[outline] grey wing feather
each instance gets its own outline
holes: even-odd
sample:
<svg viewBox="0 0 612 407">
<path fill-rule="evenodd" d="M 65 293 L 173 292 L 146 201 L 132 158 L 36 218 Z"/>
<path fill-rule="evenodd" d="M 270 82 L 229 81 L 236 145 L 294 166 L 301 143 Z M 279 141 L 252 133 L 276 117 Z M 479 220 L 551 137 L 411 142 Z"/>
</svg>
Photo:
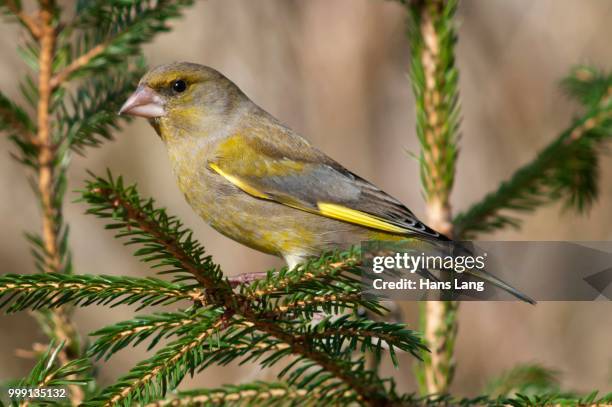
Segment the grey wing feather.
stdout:
<svg viewBox="0 0 612 407">
<path fill-rule="evenodd" d="M 266 194 L 283 202 L 297 201 L 313 209 L 317 210 L 317 204 L 322 202 L 340 205 L 369 214 L 396 226 L 406 229 L 410 231 L 407 235 L 414 234 L 424 237 L 443 240 L 448 240 L 445 236 L 428 227 L 423 223 L 406 207 L 397 200 L 362 178 L 347 170 L 338 164 L 332 165 L 329 161 L 325 164 L 311 164 L 307 170 L 295 174 L 287 175 L 266 177 L 266 179 L 259 178 L 256 183 L 263 187 Z"/>
<path fill-rule="evenodd" d="M 345 169 L 340 167 L 345 176 L 360 188 L 360 199 L 349 207 L 356 209 L 378 217 L 390 223 L 410 230 L 419 235 L 424 235 L 435 239 L 448 240 L 445 236 L 430 228 L 419 220 L 406 206 L 394 198 L 366 180 Z"/>
<path fill-rule="evenodd" d="M 253 134 L 249 141 L 257 145 L 257 150 L 274 160 L 304 164 L 304 170 L 277 176 L 267 176 L 263 178 L 250 177 L 244 173 L 248 179 L 256 185 L 263 187 L 263 191 L 270 196 L 278 198 L 280 202 L 289 203 L 296 201 L 314 210 L 319 202 L 332 203 L 369 214 L 391 224 L 411 231 L 405 235 L 415 234 L 421 237 L 445 241 L 449 239 L 422 223 L 406 206 L 371 183 L 348 170 L 325 154 L 312 146 L 304 139 L 263 112 L 275 124 L 268 124 L 262 133 L 265 137 Z"/>
</svg>

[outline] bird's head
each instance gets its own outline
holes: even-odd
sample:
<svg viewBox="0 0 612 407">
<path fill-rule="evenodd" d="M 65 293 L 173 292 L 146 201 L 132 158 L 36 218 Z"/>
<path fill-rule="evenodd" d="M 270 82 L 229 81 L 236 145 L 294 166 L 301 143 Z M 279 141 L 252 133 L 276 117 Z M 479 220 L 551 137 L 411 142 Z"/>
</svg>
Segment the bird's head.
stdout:
<svg viewBox="0 0 612 407">
<path fill-rule="evenodd" d="M 217 123 L 221 123 L 227 115 L 232 114 L 241 103 L 248 100 L 235 84 L 217 71 L 209 67 L 192 63 L 180 62 L 160 66 L 151 70 L 143 76 L 136 90 L 127 100 L 120 109 L 119 113 L 147 118 L 163 138 L 165 129 L 191 131 L 206 128 L 210 128 Z"/>
</svg>

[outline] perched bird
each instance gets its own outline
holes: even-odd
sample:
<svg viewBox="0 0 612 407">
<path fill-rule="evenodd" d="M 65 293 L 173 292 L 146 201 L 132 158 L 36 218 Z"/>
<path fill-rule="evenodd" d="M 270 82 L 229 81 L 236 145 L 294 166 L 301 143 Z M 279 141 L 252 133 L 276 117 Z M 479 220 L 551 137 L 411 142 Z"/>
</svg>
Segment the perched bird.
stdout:
<svg viewBox="0 0 612 407">
<path fill-rule="evenodd" d="M 135 91 L 124 104 L 119 113 L 147 118 L 165 144 L 179 186 L 187 201 L 200 217 L 222 234 L 254 249 L 283 258 L 291 268 L 311 257 L 333 249 L 343 249 L 367 240 L 403 240 L 409 238 L 431 242 L 449 240 L 426 225 L 399 201 L 350 171 L 314 147 L 302 137 L 284 125 L 249 99 L 233 82 L 214 69 L 194 63 L 181 62 L 156 67 L 144 75 Z M 482 277 L 525 301 L 530 299 L 500 280 L 487 273 Z"/>
</svg>

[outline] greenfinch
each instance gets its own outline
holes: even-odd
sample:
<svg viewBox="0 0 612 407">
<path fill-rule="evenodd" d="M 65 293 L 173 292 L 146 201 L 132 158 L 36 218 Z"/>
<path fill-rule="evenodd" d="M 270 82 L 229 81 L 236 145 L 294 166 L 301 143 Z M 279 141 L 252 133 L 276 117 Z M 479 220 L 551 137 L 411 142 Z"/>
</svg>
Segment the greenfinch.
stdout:
<svg viewBox="0 0 612 407">
<path fill-rule="evenodd" d="M 230 80 L 214 69 L 194 63 L 180 62 L 157 67 L 145 74 L 134 93 L 126 101 L 119 113 L 147 118 L 167 148 L 171 165 L 179 186 L 187 201 L 198 215 L 220 233 L 251 248 L 283 258 L 290 269 L 310 258 L 335 249 L 345 249 L 366 240 L 392 241 L 410 239 L 421 241 L 449 241 L 446 237 L 424 224 L 403 204 L 371 183 L 350 171 L 314 147 L 309 142 L 254 103 Z M 527 299 L 516 290 L 487 273 L 487 279 L 522 299 Z"/>
</svg>

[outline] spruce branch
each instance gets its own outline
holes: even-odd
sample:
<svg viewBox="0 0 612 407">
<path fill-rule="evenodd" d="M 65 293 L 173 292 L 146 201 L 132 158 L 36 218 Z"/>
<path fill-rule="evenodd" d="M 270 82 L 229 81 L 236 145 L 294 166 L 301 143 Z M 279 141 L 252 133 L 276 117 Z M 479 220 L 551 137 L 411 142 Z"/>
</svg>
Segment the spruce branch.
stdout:
<svg viewBox="0 0 612 407">
<path fill-rule="evenodd" d="M 56 88 L 76 76 L 77 72 L 89 64 L 91 60 L 100 55 L 109 45 L 108 43 L 102 43 L 94 46 L 82 55 L 77 57 L 67 66 L 53 77 L 51 81 L 51 87 Z"/>
<path fill-rule="evenodd" d="M 559 392 L 559 373 L 548 368 L 535 364 L 521 364 L 511 369 L 488 383 L 485 389 L 485 393 L 493 397 L 501 396 L 504 397 L 509 397 L 515 394 L 529 395 Z"/>
<path fill-rule="evenodd" d="M 40 388 L 59 386 L 69 386 L 72 391 L 79 386 L 85 385 L 93 379 L 89 374 L 91 367 L 91 363 L 86 359 L 77 359 L 61 363 L 61 355 L 64 344 L 62 343 L 56 346 L 52 341 L 48 348 L 41 356 L 29 374 L 21 381 L 17 387 Z M 29 399 L 25 399 L 18 405 L 21 407 L 27 407 L 30 403 Z"/>
<path fill-rule="evenodd" d="M 587 107 L 594 107 L 598 105 L 606 105 L 612 96 L 612 74 L 607 74 L 602 71 L 590 66 L 582 65 L 573 68 L 570 73 L 561 83 L 562 88 L 566 91 L 569 96 L 575 98 L 582 104 Z"/>
<path fill-rule="evenodd" d="M 583 396 L 553 392 L 536 395 L 530 395 L 518 394 L 512 397 L 489 397 L 485 395 L 473 397 L 455 397 L 447 394 L 441 395 L 428 395 L 419 397 L 413 394 L 407 394 L 402 399 L 402 405 L 414 407 L 437 407 L 460 406 L 468 407 L 473 406 L 481 406 L 498 407 L 502 406 L 523 407 L 532 407 L 551 406 L 560 407 L 564 406 L 571 407 L 575 406 L 594 407 L 604 406 L 612 401 L 612 393 L 598 397 L 598 392 L 593 392 Z"/>
<path fill-rule="evenodd" d="M 45 250 L 48 255 L 48 260 L 46 267 L 48 272 L 53 272 L 59 270 L 60 260 L 58 250 L 58 227 L 57 220 L 59 208 L 55 206 L 54 177 L 53 171 L 54 167 L 54 148 L 51 136 L 50 111 L 51 107 L 52 90 L 50 83 L 53 67 L 53 61 L 56 43 L 56 23 L 54 19 L 55 4 L 50 0 L 41 1 L 40 18 L 41 22 L 40 45 L 38 64 L 39 74 L 38 78 L 37 139 L 39 148 L 38 153 L 38 185 L 43 214 L 42 236 Z"/>
<path fill-rule="evenodd" d="M 307 392 L 282 383 L 273 383 L 256 382 L 247 384 L 227 386 L 211 389 L 202 389 L 179 392 L 171 398 L 146 405 L 150 407 L 213 406 L 258 406 L 263 404 L 273 406 L 312 406 L 349 405 L 353 399 L 342 394 L 332 401 L 320 400 L 317 392 Z M 490 398 L 486 396 L 467 398 L 453 397 L 449 395 L 432 395 L 420 397 L 411 394 L 404 396 L 402 400 L 398 405 L 415 407 L 482 406 L 498 407 L 503 406 L 523 407 L 550 406 L 602 406 L 610 402 L 612 395 L 608 395 L 598 398 L 596 393 L 578 397 L 552 393 L 547 395 L 539 396 L 530 396 L 520 395 L 510 398 Z"/>
<path fill-rule="evenodd" d="M 203 323 L 197 325 L 187 334 L 162 349 L 151 358 L 140 363 L 126 375 L 122 377 L 114 384 L 103 390 L 101 394 L 89 400 L 85 401 L 84 406 L 131 406 L 135 402 L 143 404 L 160 399 L 164 396 L 168 388 L 174 389 L 182 380 L 187 373 L 195 371 L 207 352 L 205 345 L 206 341 L 227 323 L 226 318 L 221 314 L 207 324 Z"/>
<path fill-rule="evenodd" d="M 104 357 L 108 358 L 113 354 L 129 345 L 136 346 L 147 339 L 152 338 L 147 350 L 152 349 L 162 339 L 174 336 L 181 336 L 203 321 L 209 320 L 219 317 L 220 313 L 219 309 L 204 309 L 193 312 L 181 311 L 154 314 L 152 315 L 139 316 L 132 320 L 120 322 L 89 334 L 100 337 L 89 347 L 87 354 L 98 359 Z"/>
<path fill-rule="evenodd" d="M 212 389 L 203 389 L 179 392 L 170 398 L 150 404 L 146 407 L 171 407 L 202 405 L 247 406 L 257 406 L 261 405 L 272 406 L 294 406 L 303 405 L 308 406 L 345 405 L 353 399 L 340 394 L 332 400 L 320 400 L 318 391 L 309 391 L 291 386 L 281 382 L 274 382 L 270 383 L 257 381 L 252 383 L 237 385 L 229 385 Z"/>
<path fill-rule="evenodd" d="M 63 218 L 60 213 L 57 218 L 60 228 L 58 231 L 58 250 L 57 255 L 59 263 L 56 273 L 69 274 L 73 273 L 71 254 L 68 246 L 69 228 L 63 222 Z M 25 233 L 26 238 L 30 244 L 30 251 L 34 259 L 35 266 L 38 272 L 43 273 L 47 272 L 47 266 L 51 260 L 52 255 L 46 251 L 45 242 L 41 235 L 33 233 Z M 61 200 L 65 186 L 64 182 L 54 187 L 54 199 Z"/>
<path fill-rule="evenodd" d="M 402 324 L 364 320 L 353 320 L 349 314 L 333 319 L 328 317 L 315 325 L 306 325 L 304 332 L 298 339 L 316 344 L 320 340 L 321 345 L 326 348 L 333 347 L 333 350 L 329 350 L 332 354 L 351 353 L 357 351 L 362 353 L 371 352 L 376 358 L 380 359 L 383 349 L 388 350 L 394 366 L 398 367 L 394 348 L 411 354 L 417 358 L 421 357 L 421 353 L 426 350 L 419 337 L 415 336 L 414 332 L 408 329 Z"/>
<path fill-rule="evenodd" d="M 200 334 L 196 335 L 203 327 L 196 327 L 188 336 L 195 339 L 186 341 L 180 339 L 155 355 L 152 359 L 140 364 L 123 378 L 118 385 L 114 385 L 86 404 L 99 405 L 126 405 L 130 402 L 149 403 L 161 398 L 166 392 L 165 386 L 171 389 L 176 387 L 184 375 L 201 370 L 212 364 L 224 365 L 242 357 L 241 363 L 262 359 L 261 364 L 267 367 L 292 354 L 291 348 L 286 344 L 276 339 L 255 331 L 252 324 L 245 321 L 225 319 L 225 323 L 219 324 L 215 332 L 207 331 L 207 339 L 203 341 Z M 302 389 L 303 393 L 311 393 L 303 388 L 316 379 L 322 389 L 319 400 L 331 400 L 340 397 L 354 401 L 356 397 L 354 392 L 344 386 L 340 391 L 332 376 L 320 371 L 311 371 L 315 364 L 309 363 L 289 374 L 289 379 L 296 389 Z M 188 356 L 190 370 L 186 368 L 181 359 L 183 353 Z M 198 346 L 193 344 L 199 340 Z"/>
<path fill-rule="evenodd" d="M 410 15 L 409 35 L 412 54 L 410 76 L 416 104 L 417 134 L 421 146 L 420 159 L 421 179 L 427 204 L 428 224 L 436 230 L 450 238 L 453 234 L 450 196 L 454 182 L 458 149 L 460 115 L 458 81 L 458 70 L 455 63 L 454 49 L 457 39 L 453 18 L 457 7 L 457 0 L 415 0 L 405 2 Z M 458 303 L 427 301 L 421 308 L 421 324 L 426 342 L 432 353 L 423 354 L 424 362 L 419 378 L 422 393 L 445 393 L 453 379 L 455 361 L 453 357 L 454 344 L 457 332 L 456 316 Z"/>
<path fill-rule="evenodd" d="M 528 395 L 518 394 L 511 398 L 502 399 L 504 405 L 508 405 L 514 407 L 527 407 L 550 406 L 565 406 L 569 407 L 576 406 L 594 407 L 605 406 L 612 403 L 612 393 L 609 393 L 601 397 L 597 397 L 599 392 L 595 391 L 585 396 L 579 396 L 564 394 L 554 393 L 535 395 Z M 501 402 L 496 405 L 500 405 Z"/>
<path fill-rule="evenodd" d="M 38 321 L 44 333 L 52 342 L 65 344 L 58 358 L 62 364 L 66 364 L 71 360 L 80 357 L 81 343 L 81 339 L 77 332 L 74 331 L 75 327 L 71 320 L 71 316 L 66 307 L 61 308 L 41 309 L 33 313 L 34 318 Z"/>
<path fill-rule="evenodd" d="M 191 238 L 191 233 L 175 218 L 167 215 L 163 210 L 155 208 L 153 201 L 141 199 L 134 186 L 125 187 L 121 178 L 115 180 L 110 173 L 106 178 L 94 177 L 88 183 L 82 197 L 91 207 L 88 212 L 110 220 L 109 227 L 118 231 L 117 235 L 127 237 L 128 243 L 142 245 L 136 254 L 153 263 L 155 267 L 163 267 L 165 273 L 189 273 L 205 289 L 207 302 L 210 306 L 224 308 L 224 315 L 234 316 L 247 324 L 251 338 L 245 345 L 244 353 L 265 338 L 266 353 L 273 344 L 275 351 L 260 362 L 266 366 L 292 354 L 299 357 L 286 371 L 289 383 L 297 382 L 300 387 L 318 385 L 324 382 L 331 388 L 353 389 L 355 399 L 367 404 L 387 403 L 395 396 L 386 386 L 387 382 L 377 377 L 375 373 L 365 369 L 363 359 L 351 360 L 349 351 L 342 347 L 334 347 L 323 338 L 304 336 L 309 334 L 304 327 L 289 320 L 269 319 L 269 309 L 259 303 L 266 303 L 269 299 L 250 299 L 240 292 L 234 292 L 229 282 L 209 257 L 205 256 L 203 248 Z M 213 360 L 231 360 L 244 354 L 234 352 L 237 348 L 229 345 L 230 353 L 217 354 Z M 319 260 L 330 266 L 351 255 L 340 254 Z M 334 343 L 349 343 L 347 336 L 339 336 Z M 254 352 L 246 360 L 260 357 L 260 353 Z M 313 269 L 304 266 L 304 274 Z M 260 332 L 259 339 L 251 331 Z M 354 276 L 345 281 L 355 281 Z M 280 295 L 272 292 L 268 296 Z"/>
<path fill-rule="evenodd" d="M 28 275 L 8 274 L 0 276 L 0 308 L 7 307 L 7 312 L 11 313 L 28 309 L 34 310 L 54 308 L 69 304 L 80 306 L 97 305 L 103 305 L 110 306 L 140 304 L 138 309 L 148 306 L 157 305 L 168 305 L 181 300 L 192 300 L 197 294 L 192 287 L 171 283 L 162 280 L 150 278 L 139 278 L 108 276 L 54 274 L 32 274 Z"/>
<path fill-rule="evenodd" d="M 69 228 L 65 225 L 62 211 L 71 149 L 82 153 L 85 147 L 99 145 L 102 139 L 110 139 L 111 131 L 117 128 L 116 110 L 118 101 L 125 97 L 133 83 L 144 71 L 144 65 L 134 58 L 126 58 L 140 54 L 140 45 L 152 39 L 156 33 L 167 31 L 166 21 L 179 15 L 180 8 L 192 2 L 186 1 L 106 1 L 78 2 L 76 16 L 72 21 L 62 21 L 62 10 L 54 0 L 40 0 L 36 12 L 32 15 L 26 14 L 19 0 L 1 0 L 0 12 L 13 16 L 29 31 L 32 37 L 19 47 L 20 55 L 37 76 L 26 74 L 21 86 L 22 93 L 36 113 L 35 118 L 30 119 L 23 109 L 0 93 L 0 130 L 7 133 L 18 149 L 17 159 L 33 171 L 32 183 L 41 208 L 42 216 L 41 234 L 28 234 L 37 269 L 41 272 L 72 274 L 72 262 L 68 242 Z M 56 306 L 63 301 L 57 301 L 51 310 L 42 310 L 36 316 L 49 337 L 67 341 L 61 352 L 63 359 L 80 356 L 78 333 L 70 319 L 71 309 Z M 65 103 L 70 94 L 62 85 L 86 72 L 105 73 L 104 81 L 96 79 L 78 88 L 69 105 Z M 71 401 L 76 404 L 83 398 L 75 393 Z M 40 299 L 48 299 L 49 294 L 39 291 Z"/>
<path fill-rule="evenodd" d="M 145 68 L 143 59 L 139 59 L 132 63 L 124 63 L 111 70 L 102 78 L 94 78 L 82 84 L 70 98 L 69 106 L 61 105 L 61 111 L 57 118 L 61 126 L 57 131 L 64 136 L 61 148 L 70 148 L 82 155 L 86 147 L 97 147 L 105 140 L 112 140 L 112 133 L 119 128 L 118 119 L 130 120 L 124 116 L 117 116 L 121 101 L 125 100 L 133 89 L 134 84 L 144 74 Z"/>
<path fill-rule="evenodd" d="M 321 294 L 311 294 L 298 292 L 298 293 L 288 295 L 275 302 L 270 300 L 270 309 L 269 314 L 279 318 L 311 318 L 318 312 L 322 312 L 328 315 L 336 314 L 340 314 L 349 309 L 357 309 L 360 304 L 364 302 L 361 293 L 353 293 L 339 294 L 335 293 Z M 372 306 L 368 307 L 370 309 L 380 304 L 372 302 Z"/>
<path fill-rule="evenodd" d="M 511 213 L 529 212 L 541 206 L 561 200 L 566 208 L 580 212 L 588 209 L 597 197 L 599 172 L 598 159 L 601 150 L 612 137 L 612 75 L 606 75 L 591 68 L 576 68 L 564 82 L 564 86 L 570 94 L 582 102 L 585 106 L 586 112 L 544 149 L 539 152 L 533 161 L 517 170 L 512 177 L 465 212 L 458 215 L 454 221 L 457 232 L 462 238 L 470 238 L 479 233 L 487 233 L 509 226 L 518 227 L 522 221 Z"/>
<path fill-rule="evenodd" d="M 86 184 L 86 190 L 82 192 L 82 199 L 91 206 L 86 212 L 101 218 L 111 219 L 112 223 L 106 228 L 118 230 L 116 237 L 128 238 L 126 245 L 139 244 L 144 246 L 133 253 L 144 261 L 153 263 L 152 268 L 162 268 L 162 273 L 183 273 L 178 279 L 185 279 L 185 273 L 207 289 L 227 292 L 232 290 L 229 283 L 225 281 L 218 265 L 214 264 L 210 256 L 206 256 L 203 248 L 193 237 L 192 232 L 188 229 L 175 217 L 167 215 L 164 209 L 155 208 L 153 199 L 145 200 L 140 198 L 135 185 L 125 187 L 121 176 L 116 181 L 109 172 L 107 179 L 95 176 Z"/>
<path fill-rule="evenodd" d="M 239 285 L 239 292 L 249 301 L 257 301 L 272 315 L 278 317 L 283 314 L 295 316 L 299 315 L 310 316 L 321 311 L 331 313 L 339 311 L 339 307 L 357 310 L 360 306 L 377 314 L 381 314 L 386 310 L 378 302 L 365 299 L 361 294 L 361 281 L 360 254 L 358 248 L 353 248 L 347 252 L 340 252 L 325 254 L 319 258 L 311 260 L 291 270 L 284 268 L 277 272 L 270 271 L 262 278 L 250 284 Z"/>
<path fill-rule="evenodd" d="M 130 405 L 136 401 L 142 405 L 162 398 L 167 391 L 175 388 L 186 374 L 193 374 L 212 364 L 224 365 L 242 357 L 246 357 L 241 363 L 251 360 L 256 360 L 270 353 L 273 353 L 261 363 L 265 364 L 291 353 L 288 346 L 275 339 L 254 331 L 252 324 L 234 318 L 228 313 L 213 310 L 207 315 L 201 314 L 197 322 L 182 327 L 183 333 L 178 339 L 161 350 L 149 360 L 140 363 L 115 384 L 104 390 L 101 394 L 86 402 L 85 405 Z"/>
<path fill-rule="evenodd" d="M 413 55 L 410 73 L 411 81 L 417 109 L 417 134 L 421 147 L 420 159 L 422 184 L 428 204 L 428 214 L 436 229 L 442 233 L 450 234 L 450 220 L 443 216 L 450 211 L 449 197 L 454 181 L 458 147 L 460 117 L 458 91 L 458 70 L 455 65 L 454 46 L 457 40 L 453 18 L 457 5 L 455 0 L 445 0 L 425 1 L 417 0 L 409 3 L 411 22 L 409 31 L 411 50 Z"/>
<path fill-rule="evenodd" d="M 37 161 L 38 139 L 36 138 L 37 130 L 33 121 L 23 108 L 13 102 L 0 91 L 0 133 L 5 133 L 13 143 L 17 146 L 20 151 L 20 157 L 13 153 L 13 157 L 23 164 L 35 170 L 37 169 Z"/>
<path fill-rule="evenodd" d="M 117 0 L 103 1 L 99 0 L 85 3 L 80 6 L 79 13 L 75 20 L 66 30 L 65 37 L 70 38 L 74 33 L 76 38 L 66 50 L 65 64 L 52 79 L 51 86 L 56 88 L 68 80 L 89 74 L 106 71 L 117 63 L 121 63 L 131 56 L 139 55 L 141 46 L 152 39 L 156 34 L 169 31 L 168 20 L 181 16 L 182 9 L 193 4 L 193 0 L 159 0 L 155 1 L 141 0 L 133 0 L 129 1 Z"/>
<path fill-rule="evenodd" d="M 7 14 L 14 17 L 25 27 L 32 37 L 37 38 L 41 37 L 41 29 L 40 24 L 35 17 L 26 13 L 22 8 L 21 1 L 19 0 L 2 0 L 0 3 L 0 12 Z"/>
<path fill-rule="evenodd" d="M 4 132 L 13 137 L 22 137 L 27 140 L 31 140 L 33 135 L 36 131 L 34 124 L 27 113 L 19 106 L 6 97 L 1 91 L 0 93 L 0 132 Z"/>
<path fill-rule="evenodd" d="M 358 249 L 353 248 L 349 253 L 333 253 L 307 262 L 294 269 L 282 268 L 278 273 L 268 272 L 264 278 L 255 281 L 249 285 L 240 285 L 241 293 L 251 300 L 259 299 L 265 296 L 282 295 L 298 288 L 306 288 L 313 284 L 320 283 L 322 279 L 327 282 L 338 283 L 333 285 L 353 285 L 359 281 L 354 278 L 360 276 L 359 266 L 360 260 Z"/>
<path fill-rule="evenodd" d="M 62 211 L 62 200 L 65 187 L 65 174 L 67 161 L 57 156 L 52 131 L 52 119 L 57 99 L 61 94 L 54 92 L 50 84 L 53 73 L 59 23 L 59 9 L 53 0 L 40 0 L 37 14 L 37 20 L 34 24 L 22 10 L 19 2 L 4 2 L 21 16 L 20 20 L 33 34 L 33 41 L 29 41 L 21 50 L 22 56 L 38 74 L 36 80 L 28 76 L 24 94 L 36 111 L 35 125 L 29 120 L 24 112 L 13 105 L 14 119 L 18 119 L 23 124 L 11 130 L 19 130 L 20 134 L 13 134 L 11 138 L 22 152 L 21 162 L 31 167 L 35 175 L 32 183 L 40 204 L 42 215 L 42 230 L 40 236 L 31 236 L 37 265 L 42 272 L 51 273 L 71 272 L 70 252 L 67 246 L 68 228 L 63 224 Z M 78 355 L 80 339 L 69 317 L 70 309 L 57 308 L 50 312 L 41 313 L 36 316 L 50 337 L 65 341 L 66 346 L 61 349 L 59 358 L 66 362 Z M 71 395 L 71 401 L 77 403 L 84 398 L 80 388 L 74 386 Z M 2 102 L 2 110 L 6 112 L 7 104 Z"/>
</svg>

